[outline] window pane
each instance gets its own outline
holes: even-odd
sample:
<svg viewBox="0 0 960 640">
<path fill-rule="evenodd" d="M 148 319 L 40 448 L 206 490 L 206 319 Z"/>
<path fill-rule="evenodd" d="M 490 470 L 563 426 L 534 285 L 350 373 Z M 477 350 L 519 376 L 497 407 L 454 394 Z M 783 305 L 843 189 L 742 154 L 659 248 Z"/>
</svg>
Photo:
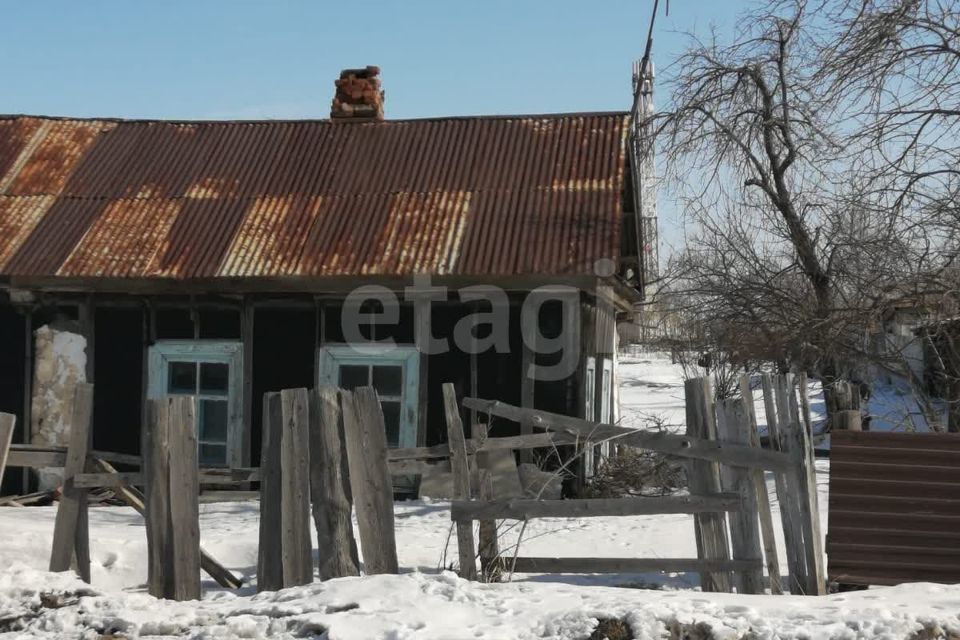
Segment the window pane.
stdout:
<svg viewBox="0 0 960 640">
<path fill-rule="evenodd" d="M 374 366 L 372 375 L 373 381 L 373 386 L 381 396 L 399 396 L 402 392 L 402 368 L 399 366 Z"/>
<path fill-rule="evenodd" d="M 204 442 L 226 442 L 227 436 L 228 414 L 228 402 L 218 400 L 202 400 L 200 404 L 200 413 L 198 439 Z"/>
<path fill-rule="evenodd" d="M 202 363 L 200 366 L 200 393 L 203 395 L 227 395 L 228 391 L 229 375 L 229 365 L 224 363 Z"/>
<path fill-rule="evenodd" d="M 225 466 L 227 461 L 226 456 L 226 445 L 221 445 L 200 444 L 198 453 L 199 466 Z"/>
<path fill-rule="evenodd" d="M 169 362 L 169 371 L 168 394 L 179 394 L 194 395 L 196 392 L 196 373 L 197 367 L 196 363 L 190 362 Z"/>
<path fill-rule="evenodd" d="M 342 365 L 340 368 L 340 387 L 346 390 L 351 390 L 357 387 L 369 385 L 369 367 L 365 365 Z"/>
<path fill-rule="evenodd" d="M 399 402 L 385 401 L 381 403 L 384 416 L 387 444 L 390 448 L 398 448 L 400 443 L 400 422 L 401 406 Z"/>
</svg>

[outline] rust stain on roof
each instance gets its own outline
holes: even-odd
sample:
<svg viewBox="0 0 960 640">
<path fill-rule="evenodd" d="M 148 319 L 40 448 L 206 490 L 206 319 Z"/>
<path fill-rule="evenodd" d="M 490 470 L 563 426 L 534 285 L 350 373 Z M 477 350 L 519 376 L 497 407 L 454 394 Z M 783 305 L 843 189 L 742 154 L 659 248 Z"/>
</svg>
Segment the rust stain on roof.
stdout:
<svg viewBox="0 0 960 640">
<path fill-rule="evenodd" d="M 0 116 L 0 276 L 157 278 L 282 277 L 376 274 L 403 275 L 419 272 L 468 275 L 589 274 L 597 258 L 618 258 L 625 182 L 627 115 L 620 113 L 455 118 L 357 123 L 321 121 L 216 122 L 107 121 Z"/>
</svg>

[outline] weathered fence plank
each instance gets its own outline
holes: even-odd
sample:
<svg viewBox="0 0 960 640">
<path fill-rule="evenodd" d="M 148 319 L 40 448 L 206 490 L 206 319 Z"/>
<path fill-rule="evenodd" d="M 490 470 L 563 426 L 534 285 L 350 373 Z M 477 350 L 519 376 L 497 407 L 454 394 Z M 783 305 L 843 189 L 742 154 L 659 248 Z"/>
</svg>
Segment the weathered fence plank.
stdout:
<svg viewBox="0 0 960 640">
<path fill-rule="evenodd" d="M 86 582 L 90 581 L 88 534 L 84 530 L 87 526 L 87 490 L 74 485 L 73 478 L 84 471 L 87 456 L 92 440 L 93 386 L 86 383 L 78 383 L 75 389 L 71 419 L 70 441 L 65 460 L 63 490 L 56 516 L 49 571 L 59 572 L 69 570 L 74 553 L 78 561 L 77 568 L 79 574 Z"/>
<path fill-rule="evenodd" d="M 759 511 L 756 485 L 754 481 L 754 470 L 742 467 L 727 466 L 730 485 L 723 487 L 739 494 L 742 500 L 742 509 L 731 515 L 729 520 L 733 560 L 761 559 L 762 555 L 758 521 Z M 724 417 L 724 427 L 721 440 L 746 445 L 750 445 L 750 423 L 743 399 L 728 399 L 721 402 L 720 409 Z M 737 573 L 738 592 L 750 594 L 764 593 L 762 567 Z"/>
<path fill-rule="evenodd" d="M 258 555 L 257 584 L 258 591 L 275 591 L 283 588 L 282 539 L 281 533 L 282 519 L 282 483 L 281 474 L 282 402 L 280 393 L 273 392 L 264 394 L 263 409 L 261 466 L 260 499 L 260 521 Z"/>
<path fill-rule="evenodd" d="M 685 380 L 687 435 L 704 440 L 716 440 L 715 405 L 710 377 Z M 722 514 L 710 513 L 697 513 L 695 517 L 695 529 L 699 558 L 703 560 L 728 560 L 730 555 L 726 521 Z M 722 492 L 719 465 L 715 462 L 695 459 L 687 463 L 689 490 L 697 494 L 714 494 Z M 700 573 L 703 591 L 732 591 L 729 573 L 704 571 Z"/>
<path fill-rule="evenodd" d="M 161 598 L 170 591 L 168 584 L 173 585 L 166 562 L 168 556 L 169 470 L 168 464 L 169 452 L 168 431 L 167 427 L 169 407 L 167 401 L 149 400 L 146 407 L 147 425 L 143 447 L 143 452 L 145 479 L 145 520 L 148 548 L 148 592 L 155 597 Z"/>
<path fill-rule="evenodd" d="M 199 514 L 198 497 L 196 415 L 195 398 L 187 396 L 170 396 L 160 400 L 149 400 L 147 407 L 148 426 L 144 454 L 146 481 L 146 496 L 145 513 L 148 547 L 148 590 L 154 597 L 181 600 L 197 599 L 201 596 L 200 581 L 201 555 L 199 543 Z"/>
<path fill-rule="evenodd" d="M 739 511 L 741 507 L 741 496 L 735 493 L 721 493 L 708 496 L 700 495 L 657 497 L 550 500 L 520 499 L 493 500 L 488 502 L 470 501 L 454 501 L 451 505 L 451 519 L 455 521 L 466 520 L 505 519 L 520 520 L 545 517 L 575 518 L 690 513 L 718 513 Z"/>
<path fill-rule="evenodd" d="M 282 390 L 281 395 L 283 433 L 281 439 L 281 551 L 284 588 L 311 583 L 313 578 L 310 534 L 309 419 L 309 397 L 306 388 Z"/>
<path fill-rule="evenodd" d="M 464 441 L 468 456 L 483 451 L 506 450 L 515 450 L 535 448 L 550 448 L 555 446 L 570 445 L 583 441 L 579 436 L 558 432 L 549 432 L 524 435 L 489 438 L 482 442 L 475 438 Z M 408 460 L 424 460 L 449 457 L 449 448 L 446 443 L 427 447 L 392 449 L 388 450 L 388 459 L 391 463 Z M 464 399 L 465 407 L 469 399 Z"/>
<path fill-rule="evenodd" d="M 359 575 L 359 559 L 352 522 L 352 499 L 346 448 L 344 441 L 338 390 L 330 386 L 320 386 L 310 394 L 310 476 L 313 516 L 318 538 L 318 572 L 321 580 Z"/>
<path fill-rule="evenodd" d="M 359 534 L 365 574 L 398 573 L 392 493 L 392 485 L 387 466 L 387 446 L 383 414 L 376 391 L 371 387 L 361 387 L 351 392 L 341 391 L 341 405 L 352 494 L 357 515 Z"/>
<path fill-rule="evenodd" d="M 652 450 L 680 457 L 707 460 L 720 463 L 777 470 L 787 470 L 790 466 L 790 460 L 785 456 L 776 452 L 748 447 L 725 445 L 703 438 L 599 424 L 582 419 L 538 410 L 520 408 L 498 401 L 464 398 L 463 406 L 513 421 L 528 419 L 534 426 L 549 430 L 578 434 L 583 438 L 588 437 L 595 441 L 608 440 L 620 445 Z"/>
<path fill-rule="evenodd" d="M 500 555 L 497 528 L 497 522 L 493 519 L 480 520 L 478 527 L 479 554 L 482 576 L 485 582 L 498 582 L 503 572 L 503 565 Z M 482 451 L 482 445 L 486 442 L 488 435 L 488 429 L 485 423 L 475 422 L 473 426 L 473 435 L 480 445 L 481 450 L 476 453 L 477 484 L 480 500 L 485 501 L 495 500 L 493 479 L 490 469 L 489 451 Z"/>
<path fill-rule="evenodd" d="M 795 475 L 789 472 L 775 472 L 775 480 L 784 537 L 785 549 L 788 562 L 788 588 L 792 594 L 803 594 L 806 582 L 805 559 L 801 552 L 803 541 L 799 526 L 797 497 L 793 479 Z M 779 413 L 782 408 L 778 408 L 780 392 L 777 382 L 771 374 L 763 373 L 761 379 L 765 411 L 767 422 L 770 446 L 777 451 L 782 451 L 781 417 Z M 789 412 L 783 414 L 783 420 L 789 420 Z"/>
<path fill-rule="evenodd" d="M 310 515 L 309 490 L 309 396 L 306 389 L 288 389 L 281 392 L 264 394 L 264 440 L 261 471 L 261 498 L 260 545 L 258 559 L 258 591 L 273 590 L 311 583 L 313 578 L 309 524 Z"/>
<path fill-rule="evenodd" d="M 772 595 L 779 595 L 783 593 L 778 554 L 770 501 L 764 470 L 755 468 L 752 472 L 758 503 L 759 517 L 770 587 Z M 745 375 L 740 378 L 740 390 L 747 416 L 749 441 L 750 446 L 759 448 L 761 445 L 759 435 L 754 396 L 751 384 L 750 377 Z"/>
<path fill-rule="evenodd" d="M 700 574 L 725 575 L 729 572 L 749 571 L 762 567 L 762 561 L 688 559 L 684 558 L 562 558 L 540 557 L 516 557 L 515 571 L 521 573 L 641 573 L 658 571 L 667 572 L 699 572 Z"/>
<path fill-rule="evenodd" d="M 172 592 L 163 596 L 177 600 L 195 600 L 201 597 L 200 576 L 200 540 L 198 495 L 199 491 L 197 455 L 197 439 L 195 423 L 195 401 L 193 397 L 181 396 L 170 398 L 168 407 L 169 477 L 169 516 L 168 567 L 173 577 Z"/>
<path fill-rule="evenodd" d="M 10 447 L 14 431 L 16 419 L 14 415 L 7 413 L 0 413 L 0 483 L 2 481 L 7 463 Z"/>
<path fill-rule="evenodd" d="M 467 500 L 471 499 L 470 484 L 470 472 L 465 443 L 465 437 L 453 383 L 443 383 L 444 408 L 447 426 L 450 461 L 454 480 L 454 497 L 459 500 Z M 460 575 L 463 579 L 476 580 L 476 555 L 472 521 L 456 521 Z"/>
<path fill-rule="evenodd" d="M 785 435 L 789 444 L 789 453 L 795 460 L 802 531 L 806 561 L 807 584 L 805 591 L 807 595 L 824 595 L 826 591 L 826 577 L 823 559 L 823 542 L 820 525 L 815 465 L 810 434 L 801 422 L 799 408 L 794 390 L 793 374 L 787 374 L 784 378 L 785 388 L 789 394 L 789 407 L 791 418 Z"/>
</svg>

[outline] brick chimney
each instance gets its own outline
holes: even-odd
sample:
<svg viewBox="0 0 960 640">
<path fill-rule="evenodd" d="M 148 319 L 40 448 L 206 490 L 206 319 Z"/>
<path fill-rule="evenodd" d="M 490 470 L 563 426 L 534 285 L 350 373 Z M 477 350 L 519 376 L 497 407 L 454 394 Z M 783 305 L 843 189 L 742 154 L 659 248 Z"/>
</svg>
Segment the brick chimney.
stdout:
<svg viewBox="0 0 960 640">
<path fill-rule="evenodd" d="M 368 66 L 361 69 L 346 69 L 341 72 L 339 79 L 335 81 L 336 93 L 331 106 L 331 119 L 336 121 L 359 120 L 384 120 L 383 104 L 384 92 L 380 89 L 379 66 Z"/>
</svg>

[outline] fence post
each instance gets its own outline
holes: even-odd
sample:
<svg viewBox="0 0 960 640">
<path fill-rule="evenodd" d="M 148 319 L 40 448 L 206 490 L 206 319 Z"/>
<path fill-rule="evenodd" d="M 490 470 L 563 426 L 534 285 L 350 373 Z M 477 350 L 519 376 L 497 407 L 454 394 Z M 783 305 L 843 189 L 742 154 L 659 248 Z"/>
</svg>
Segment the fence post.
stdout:
<svg viewBox="0 0 960 640">
<path fill-rule="evenodd" d="M 448 444 L 450 451 L 450 461 L 454 484 L 454 499 L 459 500 L 469 500 L 471 496 L 469 462 L 466 451 L 465 438 L 454 386 L 452 383 L 443 383 L 444 407 L 448 433 Z M 476 580 L 476 555 L 474 542 L 472 521 L 458 521 L 456 525 L 460 568 L 460 576 L 465 579 Z"/>
<path fill-rule="evenodd" d="M 687 426 L 687 435 L 708 440 L 716 440 L 715 405 L 711 378 L 706 377 L 686 380 L 685 387 Z M 729 560 L 729 550 L 726 520 L 723 514 L 703 513 L 695 515 L 695 529 L 699 559 L 720 560 Z M 719 464 L 703 460 L 692 460 L 687 463 L 688 480 L 690 492 L 703 495 L 719 493 L 721 489 Z M 730 574 L 726 572 L 705 572 L 701 573 L 702 590 L 731 592 Z"/>
<path fill-rule="evenodd" d="M 12 414 L 0 412 L 0 484 L 2 482 L 15 427 L 16 417 Z"/>
<path fill-rule="evenodd" d="M 264 451 L 262 456 L 260 546 L 258 557 L 258 567 L 264 574 L 258 577 L 258 590 L 272 590 L 311 583 L 313 576 L 309 529 L 310 509 L 309 486 L 309 402 L 307 390 L 300 388 L 265 395 Z"/>
<path fill-rule="evenodd" d="M 781 595 L 783 591 L 780 572 L 779 559 L 775 537 L 770 501 L 764 469 L 754 469 L 752 473 L 758 502 L 759 516 L 771 592 L 774 595 Z M 760 448 L 760 443 L 754 397 L 749 376 L 743 375 L 740 380 L 740 389 L 747 417 L 748 442 L 750 446 Z"/>
<path fill-rule="evenodd" d="M 146 493 L 145 515 L 148 546 L 148 591 L 154 597 L 181 600 L 200 599 L 199 490 L 195 417 L 195 398 L 186 396 L 171 396 L 160 400 L 150 400 L 147 406 L 148 426 L 144 454 Z"/>
<path fill-rule="evenodd" d="M 802 532 L 807 567 L 806 572 L 807 579 L 806 594 L 811 595 L 824 595 L 826 591 L 826 579 L 823 561 L 823 544 L 820 527 L 816 475 L 812 445 L 809 433 L 800 422 L 799 408 L 792 374 L 787 374 L 784 378 L 784 386 L 789 398 L 789 420 L 787 434 L 789 445 L 789 454 L 795 459 Z"/>
<path fill-rule="evenodd" d="M 281 469 L 282 403 L 280 393 L 272 392 L 264 394 L 263 409 L 260 495 L 260 523 L 258 552 L 257 587 L 258 591 L 275 591 L 283 588 L 281 521 L 281 504 L 282 500 Z"/>
<path fill-rule="evenodd" d="M 373 387 L 360 387 L 351 392 L 341 391 L 341 403 L 351 487 L 358 523 L 360 542 L 363 557 L 365 574 L 398 573 L 393 504 L 392 483 L 387 464 L 387 446 L 384 420 L 378 396 Z"/>
<path fill-rule="evenodd" d="M 57 572 L 68 570 L 75 553 L 78 573 L 85 582 L 90 583 L 89 541 L 87 511 L 87 489 L 74 487 L 73 476 L 85 472 L 86 458 L 92 441 L 93 385 L 79 382 L 75 388 L 71 418 L 71 431 L 64 469 L 63 490 L 56 516 L 49 571 Z"/>
<path fill-rule="evenodd" d="M 496 520 L 480 520 L 478 526 L 479 553 L 482 575 L 485 582 L 499 582 L 503 569 L 499 551 Z M 493 479 L 489 467 L 489 453 L 479 452 L 476 455 L 476 466 L 478 478 L 477 485 L 480 499 L 484 501 L 490 501 L 494 499 L 493 490 Z M 475 423 L 472 428 L 474 440 L 481 444 L 486 441 L 488 434 L 487 425 L 482 423 Z"/>
<path fill-rule="evenodd" d="M 352 522 L 352 499 L 346 450 L 341 419 L 340 403 L 337 388 L 329 386 L 320 386 L 310 394 L 310 475 L 313 516 L 318 537 L 318 572 L 321 580 L 359 575 L 359 560 Z"/>
<path fill-rule="evenodd" d="M 753 472 L 750 468 L 724 465 L 728 469 L 729 489 L 740 495 L 741 503 L 739 511 L 730 513 L 729 520 L 733 560 L 762 560 L 762 556 L 758 523 L 758 496 Z M 750 445 L 747 413 L 742 399 L 729 399 L 723 401 L 719 407 L 724 428 L 721 434 L 721 439 L 730 443 Z M 738 593 L 757 594 L 763 592 L 763 583 L 762 570 L 758 569 L 738 572 Z"/>
</svg>

